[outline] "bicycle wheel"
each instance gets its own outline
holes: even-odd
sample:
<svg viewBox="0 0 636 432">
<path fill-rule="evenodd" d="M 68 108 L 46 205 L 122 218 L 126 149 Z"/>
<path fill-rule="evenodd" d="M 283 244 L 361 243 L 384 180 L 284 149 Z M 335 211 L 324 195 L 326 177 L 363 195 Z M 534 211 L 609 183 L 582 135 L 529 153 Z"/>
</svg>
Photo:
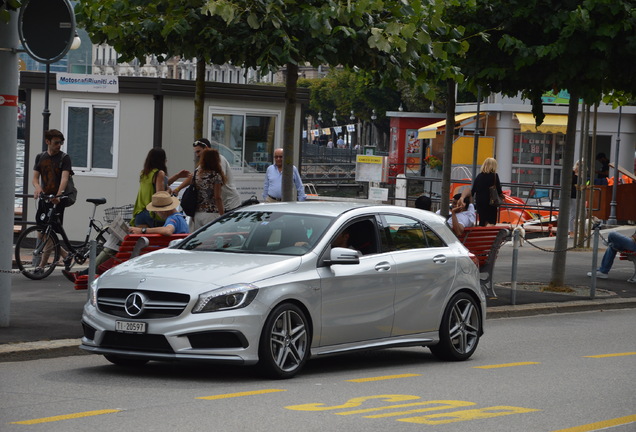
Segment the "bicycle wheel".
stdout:
<svg viewBox="0 0 636 432">
<path fill-rule="evenodd" d="M 15 246 L 15 260 L 19 270 L 28 278 L 36 280 L 44 279 L 52 273 L 60 257 L 60 247 L 58 238 L 54 232 L 46 233 L 46 227 L 32 226 L 23 231 L 20 235 Z"/>
<path fill-rule="evenodd" d="M 82 265 L 88 261 L 90 256 L 90 243 L 86 243 L 76 247 L 75 251 L 73 253 L 74 260 L 70 262 L 70 266 L 68 270 L 73 267 L 74 264 Z M 96 257 L 103 251 L 106 240 L 105 236 L 107 232 L 107 228 L 102 228 L 97 234 L 95 238 L 96 246 Z"/>
</svg>

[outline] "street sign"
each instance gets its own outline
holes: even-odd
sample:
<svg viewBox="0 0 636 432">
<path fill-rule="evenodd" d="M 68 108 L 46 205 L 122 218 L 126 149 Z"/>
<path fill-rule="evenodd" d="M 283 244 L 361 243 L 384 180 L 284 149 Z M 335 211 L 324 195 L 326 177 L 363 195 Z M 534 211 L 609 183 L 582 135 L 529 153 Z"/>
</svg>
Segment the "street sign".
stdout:
<svg viewBox="0 0 636 432">
<path fill-rule="evenodd" d="M 71 47 L 75 34 L 75 22 L 73 8 L 68 0 L 26 0 L 20 11 L 18 23 L 19 36 L 24 48 L 29 55 L 40 63 L 51 64 L 64 57 Z"/>
</svg>

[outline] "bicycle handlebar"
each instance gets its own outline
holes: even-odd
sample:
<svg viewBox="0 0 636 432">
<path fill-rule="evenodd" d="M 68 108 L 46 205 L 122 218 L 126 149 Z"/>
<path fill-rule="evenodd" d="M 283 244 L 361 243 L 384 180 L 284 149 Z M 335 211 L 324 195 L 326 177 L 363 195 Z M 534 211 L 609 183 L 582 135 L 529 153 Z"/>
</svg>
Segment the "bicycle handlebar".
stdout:
<svg viewBox="0 0 636 432">
<path fill-rule="evenodd" d="M 68 195 L 60 194 L 62 195 L 48 194 L 40 193 L 39 198 L 48 201 L 50 201 L 57 198 L 57 199 L 61 199 L 60 200 L 68 198 Z"/>
</svg>

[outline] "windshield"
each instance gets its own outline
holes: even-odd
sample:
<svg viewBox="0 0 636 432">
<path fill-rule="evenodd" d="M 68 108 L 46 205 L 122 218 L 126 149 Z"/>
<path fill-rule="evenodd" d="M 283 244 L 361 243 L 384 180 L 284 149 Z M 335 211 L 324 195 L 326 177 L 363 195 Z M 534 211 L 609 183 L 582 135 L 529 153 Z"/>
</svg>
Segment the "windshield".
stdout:
<svg viewBox="0 0 636 432">
<path fill-rule="evenodd" d="M 303 255 L 316 244 L 332 221 L 330 217 L 292 213 L 252 211 L 231 212 L 179 244 L 178 248 L 182 249 L 202 251 L 222 251 L 238 253 L 279 254 L 286 255 Z"/>
</svg>

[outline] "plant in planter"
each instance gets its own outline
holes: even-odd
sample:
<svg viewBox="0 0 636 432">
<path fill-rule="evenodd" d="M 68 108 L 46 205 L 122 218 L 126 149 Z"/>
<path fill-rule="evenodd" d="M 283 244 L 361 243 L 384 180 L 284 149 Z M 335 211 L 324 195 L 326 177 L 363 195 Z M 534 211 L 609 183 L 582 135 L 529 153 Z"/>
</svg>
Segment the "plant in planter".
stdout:
<svg viewBox="0 0 636 432">
<path fill-rule="evenodd" d="M 440 159 L 433 155 L 428 155 L 424 160 L 424 164 L 429 167 L 433 169 L 435 169 L 441 171 L 442 167 L 442 162 Z"/>
</svg>

